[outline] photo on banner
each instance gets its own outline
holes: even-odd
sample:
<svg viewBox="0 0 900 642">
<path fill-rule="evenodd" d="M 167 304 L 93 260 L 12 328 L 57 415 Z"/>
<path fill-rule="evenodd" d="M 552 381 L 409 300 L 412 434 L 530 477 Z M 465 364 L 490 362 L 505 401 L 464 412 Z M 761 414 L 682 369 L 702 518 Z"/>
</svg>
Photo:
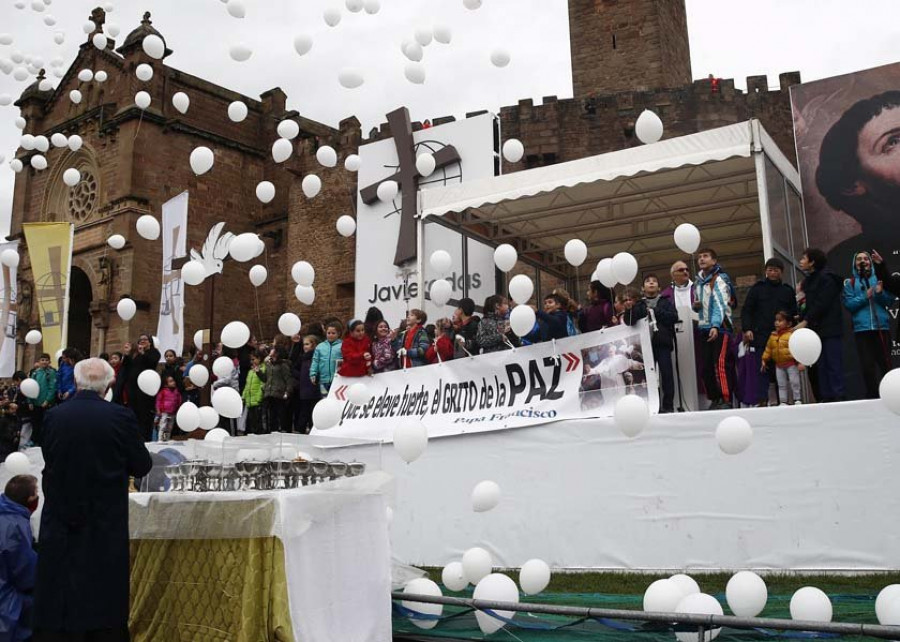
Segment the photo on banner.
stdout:
<svg viewBox="0 0 900 642">
<path fill-rule="evenodd" d="M 158 347 L 162 361 L 167 350 L 173 350 L 180 356 L 184 345 L 184 287 L 180 267 L 173 267 L 174 262 L 187 256 L 188 192 L 185 191 L 163 204 L 161 229 L 163 248 L 161 295 L 157 333 Z"/>
<path fill-rule="evenodd" d="M 74 225 L 67 223 L 24 223 L 23 228 L 34 280 L 34 290 L 33 295 L 38 307 L 43 350 L 53 357 L 67 345 L 70 276 L 72 257 Z"/>
<path fill-rule="evenodd" d="M 2 265 L 0 269 L 0 378 L 7 378 L 12 377 L 16 369 L 16 337 L 18 308 L 17 275 L 17 267 Z M 18 253 L 19 240 L 0 243 L 0 253 L 10 250 Z"/>
</svg>

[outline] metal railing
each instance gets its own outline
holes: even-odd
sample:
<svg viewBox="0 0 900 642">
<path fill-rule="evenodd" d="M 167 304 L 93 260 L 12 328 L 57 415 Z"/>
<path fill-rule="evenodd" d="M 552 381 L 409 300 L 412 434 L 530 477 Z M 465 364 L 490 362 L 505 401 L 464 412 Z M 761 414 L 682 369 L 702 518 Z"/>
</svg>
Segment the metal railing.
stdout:
<svg viewBox="0 0 900 642">
<path fill-rule="evenodd" d="M 808 621 L 787 619 L 671 613 L 585 607 L 565 606 L 535 603 L 514 603 L 466 598 L 428 596 L 394 592 L 390 595 L 395 600 L 464 607 L 482 611 L 507 611 L 568 616 L 582 618 L 648 622 L 691 626 L 696 626 L 698 630 L 698 640 L 703 640 L 707 631 L 723 627 L 738 629 L 773 629 L 783 631 L 817 632 L 844 635 L 858 635 L 887 639 L 900 640 L 900 626 L 892 626 L 856 623 Z"/>
</svg>

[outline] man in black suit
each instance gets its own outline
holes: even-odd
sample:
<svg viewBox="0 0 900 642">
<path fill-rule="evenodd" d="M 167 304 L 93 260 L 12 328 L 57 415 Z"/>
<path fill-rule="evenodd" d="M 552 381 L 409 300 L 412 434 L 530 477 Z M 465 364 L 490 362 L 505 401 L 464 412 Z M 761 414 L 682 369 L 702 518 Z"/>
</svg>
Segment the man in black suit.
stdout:
<svg viewBox="0 0 900 642">
<path fill-rule="evenodd" d="M 72 399 L 47 413 L 44 426 L 43 454 L 45 462 L 42 480 L 45 500 L 41 521 L 35 605 L 35 642 L 119 642 L 128 640 L 129 578 L 128 486 L 130 477 L 144 477 L 152 467 L 150 454 L 145 447 L 133 410 L 104 401 L 103 397 L 113 383 L 114 375 L 111 365 L 99 359 L 82 360 L 75 366 L 76 394 Z"/>
</svg>

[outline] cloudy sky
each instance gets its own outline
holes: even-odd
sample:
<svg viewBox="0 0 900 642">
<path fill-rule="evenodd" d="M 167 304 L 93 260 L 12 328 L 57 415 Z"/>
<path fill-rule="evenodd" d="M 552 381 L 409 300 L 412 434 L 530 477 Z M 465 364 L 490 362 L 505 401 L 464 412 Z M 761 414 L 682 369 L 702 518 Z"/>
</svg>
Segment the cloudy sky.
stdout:
<svg viewBox="0 0 900 642">
<path fill-rule="evenodd" d="M 386 111 L 407 104 L 415 120 L 496 108 L 524 98 L 548 96 L 571 97 L 571 87 L 566 0 L 484 0 L 481 9 L 469 11 L 460 0 L 382 0 L 378 14 L 342 12 L 342 21 L 334 28 L 326 26 L 322 16 L 327 7 L 344 7 L 344 0 L 231 0 L 246 5 L 245 19 L 230 17 L 222 0 L 115 0 L 108 21 L 120 26 L 119 44 L 147 10 L 174 53 L 166 64 L 254 97 L 278 85 L 289 95 L 289 108 L 297 108 L 303 115 L 332 125 L 354 113 L 367 129 L 380 123 Z M 741 88 L 747 75 L 768 74 L 770 86 L 777 87 L 779 72 L 799 70 L 806 81 L 899 61 L 895 0 L 687 0 L 694 78 L 715 75 L 734 79 Z M 16 52 L 42 58 L 46 67 L 59 56 L 67 68 L 85 37 L 82 26 L 98 0 L 42 0 L 49 5 L 41 14 L 31 9 L 36 0 L 22 0 L 23 10 L 15 8 L 15 0 L 0 0 L 0 32 L 13 35 L 14 44 L 0 47 L 0 59 L 8 59 Z M 14 174 L 7 164 L 17 148 L 19 133 L 14 124 L 18 108 L 0 105 L 0 183 L 0 234 L 8 228 Z M 447 25 L 453 33 L 450 45 L 433 43 L 426 48 L 423 61 L 428 76 L 424 85 L 414 85 L 405 80 L 401 42 L 413 38 L 417 29 Z M 343 89 L 336 79 L 342 68 L 358 69 L 366 82 L 354 92 Z M 0 73 L 0 93 L 17 97 L 28 83 Z M 310 34 L 315 41 L 312 50 L 302 58 L 295 53 L 292 42 L 298 34 Z M 231 61 L 229 48 L 241 42 L 254 52 L 246 63 Z M 511 55 L 511 64 L 502 70 L 491 66 L 491 54 L 501 48 Z M 54 44 L 53 35 L 64 31 L 65 43 Z M 57 22 L 52 28 L 43 22 L 49 13 Z"/>
</svg>

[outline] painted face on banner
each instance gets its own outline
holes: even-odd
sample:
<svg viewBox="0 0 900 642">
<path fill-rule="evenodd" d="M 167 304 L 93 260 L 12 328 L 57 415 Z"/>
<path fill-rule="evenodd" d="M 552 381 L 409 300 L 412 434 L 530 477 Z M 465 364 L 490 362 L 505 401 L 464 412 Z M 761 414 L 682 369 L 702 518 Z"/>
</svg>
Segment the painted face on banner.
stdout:
<svg viewBox="0 0 900 642">
<path fill-rule="evenodd" d="M 900 195 L 900 107 L 884 110 L 864 126 L 859 135 L 857 152 L 859 157 L 863 183 L 877 195 L 893 194 Z"/>
</svg>

